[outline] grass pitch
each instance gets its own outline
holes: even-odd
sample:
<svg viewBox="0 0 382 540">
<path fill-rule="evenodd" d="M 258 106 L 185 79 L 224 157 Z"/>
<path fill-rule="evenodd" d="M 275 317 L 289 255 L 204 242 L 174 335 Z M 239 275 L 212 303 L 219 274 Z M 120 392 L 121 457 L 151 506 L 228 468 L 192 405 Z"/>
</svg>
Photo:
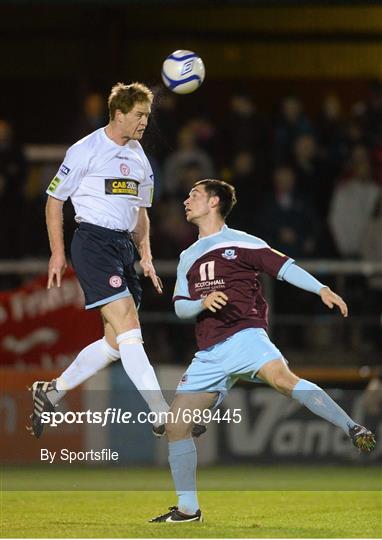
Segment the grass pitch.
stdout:
<svg viewBox="0 0 382 540">
<path fill-rule="evenodd" d="M 19 469 L 6 469 L 3 473 L 3 489 L 1 503 L 1 537 L 6 538 L 151 538 L 275 538 L 339 538 L 378 538 L 382 536 L 381 512 L 381 473 L 379 468 L 341 468 L 329 467 L 296 469 L 288 467 L 222 467 L 201 470 L 199 500 L 205 519 L 205 523 L 181 524 L 149 524 L 146 520 L 166 511 L 167 507 L 176 503 L 173 491 L 155 491 L 154 482 L 169 489 L 168 471 L 144 469 L 49 470 L 39 468 Z M 94 491 L 77 491 L 84 479 L 93 481 Z M 35 489 L 42 482 L 46 489 L 57 488 L 49 491 L 21 491 L 23 482 L 25 489 L 32 489 L 32 478 Z M 59 483 L 63 488 L 72 483 L 72 490 L 57 491 Z M 236 491 L 239 479 L 244 479 L 243 489 Z M 150 491 L 138 491 L 138 485 L 151 487 Z M 109 482 L 114 483 L 116 491 L 101 491 L 109 488 Z M 121 491 L 123 484 L 137 491 Z M 55 476 L 55 484 L 49 483 L 48 475 Z M 288 484 L 294 489 L 288 491 Z"/>
</svg>

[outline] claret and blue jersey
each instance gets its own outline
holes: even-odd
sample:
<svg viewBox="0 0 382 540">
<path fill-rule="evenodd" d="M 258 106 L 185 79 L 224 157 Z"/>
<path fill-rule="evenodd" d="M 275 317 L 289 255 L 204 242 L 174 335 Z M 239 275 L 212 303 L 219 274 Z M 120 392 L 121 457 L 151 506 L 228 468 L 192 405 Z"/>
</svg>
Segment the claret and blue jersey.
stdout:
<svg viewBox="0 0 382 540">
<path fill-rule="evenodd" d="M 177 272 L 177 281 L 173 298 L 174 302 L 181 299 L 196 300 L 202 299 L 212 292 L 218 290 L 224 291 L 228 298 L 228 304 L 216 313 L 204 309 L 198 316 L 196 326 L 196 337 L 199 349 L 203 350 L 246 328 L 267 328 L 268 305 L 263 297 L 259 274 L 264 272 L 281 280 L 285 271 L 294 261 L 283 254 L 273 249 L 264 241 L 244 232 L 231 229 L 224 225 L 221 231 L 198 240 L 181 254 Z"/>
</svg>

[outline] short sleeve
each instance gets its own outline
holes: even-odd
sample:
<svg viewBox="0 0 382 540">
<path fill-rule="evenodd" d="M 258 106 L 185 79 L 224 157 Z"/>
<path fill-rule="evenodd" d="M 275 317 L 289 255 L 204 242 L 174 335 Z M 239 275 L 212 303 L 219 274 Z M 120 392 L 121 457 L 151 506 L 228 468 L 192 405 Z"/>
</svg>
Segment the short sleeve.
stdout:
<svg viewBox="0 0 382 540">
<path fill-rule="evenodd" d="M 140 200 L 139 205 L 141 207 L 151 207 L 152 205 L 154 189 L 154 175 L 149 161 L 145 155 L 145 177 L 143 181 L 139 187 L 139 196 Z"/>
<path fill-rule="evenodd" d="M 288 266 L 295 261 L 286 255 L 272 248 L 264 243 L 264 247 L 248 250 L 247 257 L 250 264 L 257 270 L 265 273 L 275 278 L 282 279 L 282 275 L 280 275 L 280 270 L 283 270 L 282 274 Z"/>
<path fill-rule="evenodd" d="M 60 166 L 58 171 L 50 183 L 46 191 L 47 194 L 61 200 L 66 201 L 78 188 L 83 177 L 87 174 L 89 161 L 89 157 L 84 149 L 79 145 L 74 145 L 68 149 L 63 162 Z"/>
<path fill-rule="evenodd" d="M 177 278 L 174 290 L 173 297 L 173 303 L 177 300 L 184 299 L 190 299 L 187 276 L 184 263 L 181 258 L 177 268 Z"/>
</svg>

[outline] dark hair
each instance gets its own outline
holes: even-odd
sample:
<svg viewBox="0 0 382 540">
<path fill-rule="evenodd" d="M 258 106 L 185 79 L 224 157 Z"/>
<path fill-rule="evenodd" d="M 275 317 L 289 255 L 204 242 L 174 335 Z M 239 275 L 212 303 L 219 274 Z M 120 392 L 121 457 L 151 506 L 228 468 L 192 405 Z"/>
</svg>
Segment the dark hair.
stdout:
<svg viewBox="0 0 382 540">
<path fill-rule="evenodd" d="M 231 211 L 237 201 L 236 196 L 235 188 L 230 184 L 226 182 L 220 180 L 214 179 L 204 179 L 195 183 L 194 187 L 201 185 L 203 185 L 206 192 L 211 196 L 215 196 L 219 197 L 219 211 L 224 220 Z"/>
</svg>

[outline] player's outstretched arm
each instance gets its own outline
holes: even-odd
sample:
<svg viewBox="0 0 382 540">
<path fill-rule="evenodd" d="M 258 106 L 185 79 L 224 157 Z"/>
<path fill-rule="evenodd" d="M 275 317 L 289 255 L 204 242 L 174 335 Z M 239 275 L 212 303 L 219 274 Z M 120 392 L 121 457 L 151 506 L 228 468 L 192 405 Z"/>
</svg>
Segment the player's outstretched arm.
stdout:
<svg viewBox="0 0 382 540">
<path fill-rule="evenodd" d="M 319 294 L 323 303 L 331 309 L 332 309 L 336 306 L 338 307 L 341 313 L 344 317 L 348 317 L 348 309 L 347 305 L 341 297 L 332 291 L 329 287 L 326 286 L 321 288 Z"/>
<path fill-rule="evenodd" d="M 292 263 L 286 265 L 285 270 L 281 269 L 279 275 L 280 278 L 301 289 L 318 294 L 325 305 L 327 305 L 331 310 L 336 305 L 340 310 L 341 314 L 346 318 L 348 314 L 348 309 L 346 304 L 342 298 L 331 290 L 331 289 L 320 282 L 310 274 L 296 264 Z"/>
<path fill-rule="evenodd" d="M 49 195 L 46 206 L 46 221 L 50 245 L 51 253 L 48 270 L 48 278 L 47 289 L 54 287 L 56 281 L 57 287 L 61 287 L 61 281 L 67 267 L 65 255 L 63 228 L 63 221 L 62 210 L 64 202 Z"/>
</svg>

